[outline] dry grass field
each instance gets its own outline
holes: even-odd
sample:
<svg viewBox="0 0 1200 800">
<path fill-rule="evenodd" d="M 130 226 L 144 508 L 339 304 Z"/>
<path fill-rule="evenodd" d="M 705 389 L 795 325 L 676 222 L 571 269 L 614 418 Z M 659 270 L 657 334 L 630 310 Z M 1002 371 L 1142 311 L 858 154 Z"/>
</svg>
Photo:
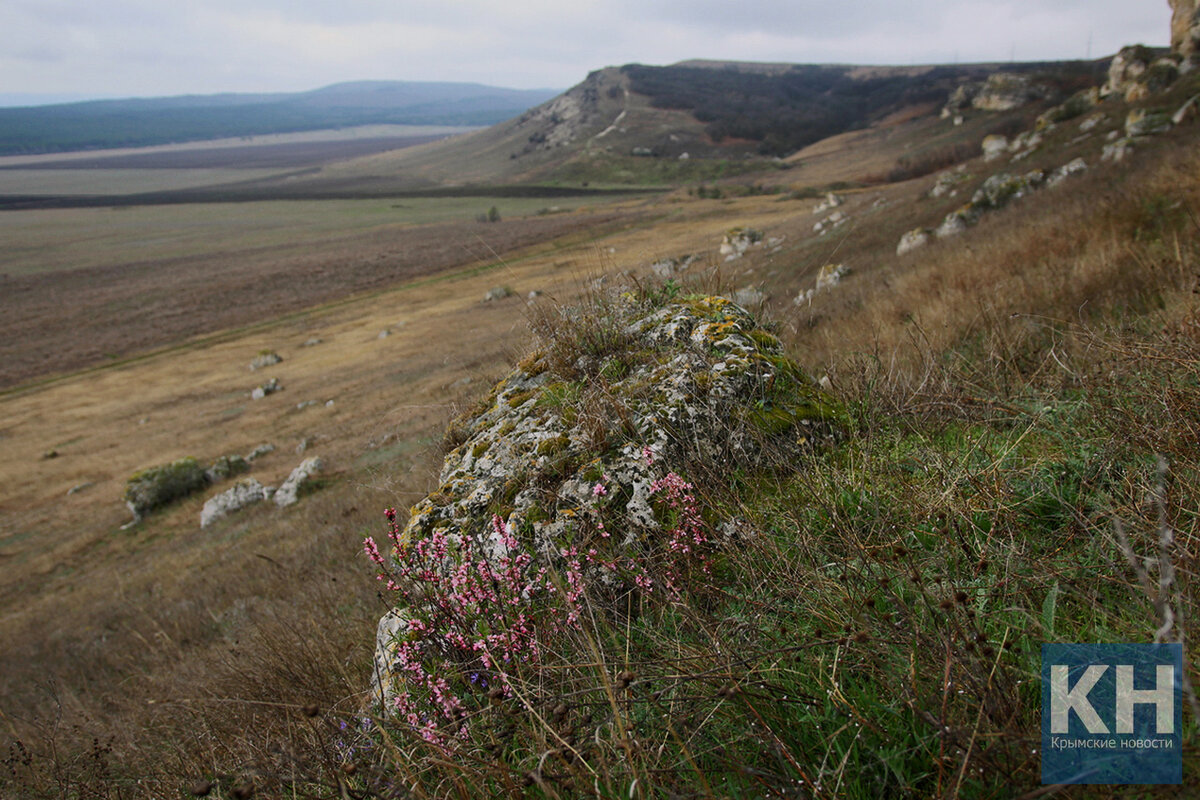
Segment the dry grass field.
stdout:
<svg viewBox="0 0 1200 800">
<path fill-rule="evenodd" d="M 12 248 L 0 298 L 0 388 L 42 375 L 76 369 L 155 350 L 192 337 L 255 324 L 324 303 L 458 267 L 486 264 L 492 257 L 576 231 L 600 230 L 631 221 L 628 212 L 609 211 L 551 214 L 489 224 L 472 221 L 492 205 L 516 212 L 542 206 L 545 201 L 474 198 L 463 200 L 338 201 L 7 212 L 0 216 L 0 233 Z M 566 199 L 564 210 L 581 204 Z"/>
</svg>

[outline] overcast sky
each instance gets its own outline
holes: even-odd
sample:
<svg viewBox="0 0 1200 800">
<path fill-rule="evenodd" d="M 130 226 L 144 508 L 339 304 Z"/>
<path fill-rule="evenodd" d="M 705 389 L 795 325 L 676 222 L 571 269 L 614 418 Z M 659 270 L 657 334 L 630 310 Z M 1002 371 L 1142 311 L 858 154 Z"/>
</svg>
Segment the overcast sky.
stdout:
<svg viewBox="0 0 1200 800">
<path fill-rule="evenodd" d="M 36 103 L 57 96 L 86 97 L 162 96 L 188 93 L 297 91 L 348 80 L 373 79 L 467 81 L 522 88 L 566 88 L 580 81 L 592 68 L 633 62 L 666 64 L 690 58 L 817 63 L 896 64 L 1084 58 L 1109 55 L 1126 43 L 1168 44 L 1170 13 L 1167 0 L 665 0 L 197 0 L 1 0 L 0 5 L 0 101 L 12 105 L 16 94 Z"/>
</svg>

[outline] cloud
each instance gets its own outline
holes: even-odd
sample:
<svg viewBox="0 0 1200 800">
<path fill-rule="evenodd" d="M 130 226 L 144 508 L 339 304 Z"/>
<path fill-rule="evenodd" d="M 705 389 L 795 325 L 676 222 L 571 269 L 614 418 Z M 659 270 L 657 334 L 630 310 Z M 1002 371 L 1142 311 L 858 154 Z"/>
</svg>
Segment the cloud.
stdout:
<svg viewBox="0 0 1200 800">
<path fill-rule="evenodd" d="M 855 3 L 831 3 L 826 0 L 575 0 L 444 0 L 436 3 L 405 0 L 207 0 L 203 3 L 165 3 L 157 0 L 9 0 L 0 5 L 0 92 L 88 92 L 105 96 L 195 92 L 301 90 L 337 81 L 363 78 L 472 81 L 523 87 L 568 87 L 598 67 L 633 62 L 660 64 L 695 58 L 828 63 L 927 63 L 947 61 L 1078 58 L 1087 55 L 1089 39 L 1095 58 L 1133 41 L 1166 44 L 1170 11 L 1166 0 L 1147 7 L 1143 0 L 911 0 L 861 0 Z"/>
</svg>

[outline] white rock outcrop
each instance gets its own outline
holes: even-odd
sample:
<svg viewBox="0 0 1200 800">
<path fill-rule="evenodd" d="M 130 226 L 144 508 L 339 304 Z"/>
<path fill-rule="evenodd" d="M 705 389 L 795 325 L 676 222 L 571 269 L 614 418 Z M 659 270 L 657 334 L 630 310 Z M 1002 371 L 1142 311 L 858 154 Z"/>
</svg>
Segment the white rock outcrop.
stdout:
<svg viewBox="0 0 1200 800">
<path fill-rule="evenodd" d="M 1009 149 L 1009 144 L 1008 140 L 1005 136 L 998 134 L 991 134 L 984 137 L 981 144 L 981 148 L 985 161 L 991 161 L 999 158 Z"/>
<path fill-rule="evenodd" d="M 281 508 L 289 506 L 297 502 L 299 493 L 304 486 L 310 481 L 316 473 L 320 472 L 323 466 L 322 460 L 318 457 L 312 457 L 305 460 L 291 472 L 289 476 L 274 494 L 274 503 Z"/>
<path fill-rule="evenodd" d="M 925 228 L 917 228 L 904 234 L 898 243 L 896 251 L 897 256 L 901 256 L 912 251 L 923 247 L 929 243 L 931 239 L 931 232 Z"/>
<path fill-rule="evenodd" d="M 269 491 L 258 481 L 253 478 L 247 478 L 239 481 L 231 488 L 214 496 L 204 503 L 200 517 L 200 526 L 205 528 L 229 514 L 266 499 L 269 495 Z"/>
</svg>

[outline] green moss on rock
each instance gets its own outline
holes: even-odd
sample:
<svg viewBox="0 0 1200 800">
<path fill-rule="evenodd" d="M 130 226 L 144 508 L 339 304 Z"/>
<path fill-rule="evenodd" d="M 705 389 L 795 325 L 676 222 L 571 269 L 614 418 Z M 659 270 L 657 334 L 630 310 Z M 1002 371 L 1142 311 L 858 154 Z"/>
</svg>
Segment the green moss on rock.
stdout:
<svg viewBox="0 0 1200 800">
<path fill-rule="evenodd" d="M 170 463 L 150 468 L 136 473 L 128 479 L 124 494 L 125 503 L 137 519 L 149 512 L 204 489 L 210 484 L 209 476 L 194 457 L 186 457 Z"/>
</svg>

